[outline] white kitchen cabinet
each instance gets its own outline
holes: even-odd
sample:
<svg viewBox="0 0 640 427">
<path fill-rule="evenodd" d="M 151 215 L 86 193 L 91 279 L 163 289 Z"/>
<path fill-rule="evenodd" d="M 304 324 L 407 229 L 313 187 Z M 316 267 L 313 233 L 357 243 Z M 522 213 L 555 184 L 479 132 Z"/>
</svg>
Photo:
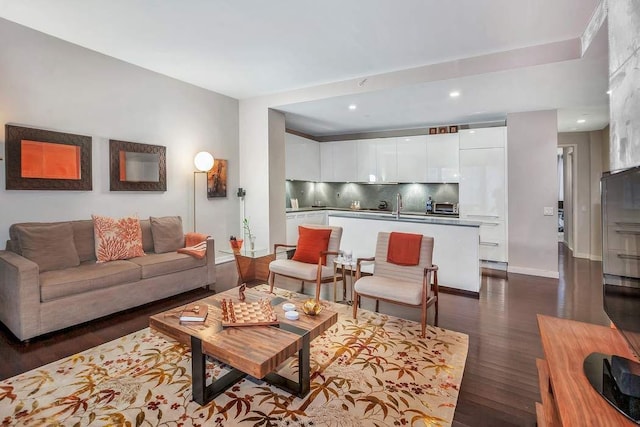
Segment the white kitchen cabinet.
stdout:
<svg viewBox="0 0 640 427">
<path fill-rule="evenodd" d="M 400 137 L 396 138 L 397 158 L 397 181 L 403 183 L 412 183 L 414 182 L 423 183 L 427 182 L 427 135 L 420 136 Z M 458 149 L 456 145 L 456 158 Z"/>
<path fill-rule="evenodd" d="M 380 182 L 377 172 L 376 158 L 377 156 L 377 139 L 364 139 L 356 141 L 357 151 L 357 160 L 356 165 L 357 175 L 356 177 L 358 182 Z"/>
<path fill-rule="evenodd" d="M 334 182 L 334 176 L 333 153 L 333 145 L 330 143 L 325 142 L 319 143 L 320 149 L 319 148 L 320 155 L 320 181 L 325 182 Z"/>
<path fill-rule="evenodd" d="M 352 182 L 357 181 L 357 146 L 356 141 L 335 141 L 333 142 L 326 142 L 320 143 L 320 180 L 323 182 Z"/>
<path fill-rule="evenodd" d="M 465 149 L 484 148 L 503 148 L 506 146 L 507 134 L 506 127 L 501 127 L 482 128 L 474 129 L 459 130 L 459 145 L 461 150 Z"/>
<path fill-rule="evenodd" d="M 460 175 L 459 190 L 459 206 L 460 218 L 480 222 L 480 258 L 487 261 L 508 262 L 507 210 L 506 147 L 491 147 L 462 149 L 462 133 L 460 137 L 459 164 Z M 492 130 L 487 134 L 496 135 L 495 128 L 488 128 Z M 505 128 L 496 128 L 501 129 L 499 133 L 506 136 Z M 487 142 L 473 145 L 487 146 Z M 476 129 L 477 132 L 485 129 Z"/>
<path fill-rule="evenodd" d="M 482 219 L 499 219 L 504 218 L 505 210 L 506 183 L 505 164 L 505 154 L 503 148 L 489 148 L 485 149 L 459 150 L 460 163 L 459 210 L 460 214 L 472 219 L 476 217 Z"/>
<path fill-rule="evenodd" d="M 296 245 L 299 235 L 298 226 L 306 224 L 326 224 L 327 220 L 326 213 L 325 211 L 309 211 L 305 212 L 291 212 L 286 214 L 286 244 Z"/>
<path fill-rule="evenodd" d="M 320 181 L 320 144 L 316 142 L 293 134 L 285 133 L 285 179 L 311 181 Z"/>
<path fill-rule="evenodd" d="M 396 138 L 381 138 L 376 141 L 376 169 L 379 182 L 398 182 L 398 166 L 397 161 Z"/>
<path fill-rule="evenodd" d="M 459 134 L 458 133 L 446 134 L 428 135 L 426 138 L 426 172 L 427 176 L 424 182 L 435 183 L 455 183 L 459 182 Z"/>
</svg>

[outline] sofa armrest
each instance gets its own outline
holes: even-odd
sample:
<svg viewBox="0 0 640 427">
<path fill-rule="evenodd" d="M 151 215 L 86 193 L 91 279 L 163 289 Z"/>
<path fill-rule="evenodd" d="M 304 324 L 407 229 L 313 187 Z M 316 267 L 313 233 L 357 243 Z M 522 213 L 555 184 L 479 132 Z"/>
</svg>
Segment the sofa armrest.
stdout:
<svg viewBox="0 0 640 427">
<path fill-rule="evenodd" d="M 21 340 L 29 339 L 39 334 L 40 322 L 40 298 L 39 269 L 37 264 L 19 255 L 9 251 L 0 251 L 0 320 Z"/>
<path fill-rule="evenodd" d="M 207 272 L 207 283 L 212 290 L 214 285 L 216 281 L 216 273 L 215 250 L 215 244 L 213 238 L 208 238 L 206 248 Z"/>
</svg>

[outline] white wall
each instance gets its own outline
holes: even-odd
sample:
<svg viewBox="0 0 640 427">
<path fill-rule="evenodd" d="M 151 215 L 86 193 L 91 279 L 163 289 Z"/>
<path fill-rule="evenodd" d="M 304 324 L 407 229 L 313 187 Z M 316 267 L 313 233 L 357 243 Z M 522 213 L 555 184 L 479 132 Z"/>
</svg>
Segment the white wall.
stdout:
<svg viewBox="0 0 640 427">
<path fill-rule="evenodd" d="M 610 109 L 610 170 L 616 170 L 633 166 L 640 165 L 640 16 L 640 0 L 616 0 L 608 2 L 609 55 Z"/>
<path fill-rule="evenodd" d="M 555 110 L 507 114 L 508 166 L 508 198 L 509 272 L 528 274 L 559 278 L 557 255 L 557 203 L 558 185 L 556 155 L 557 151 L 557 114 Z M 543 207 L 553 207 L 554 216 L 543 216 Z"/>
<path fill-rule="evenodd" d="M 136 214 L 140 217 L 171 215 L 182 215 L 185 231 L 191 230 L 193 210 L 193 157 L 197 151 L 208 150 L 216 157 L 227 159 L 230 173 L 227 198 L 207 200 L 204 175 L 198 175 L 198 230 L 216 237 L 218 246 L 238 231 L 239 203 L 235 193 L 239 178 L 238 127 L 238 101 L 146 70 L 0 19 L 0 122 L 93 136 L 93 190 L 86 192 L 58 191 L 5 191 L 5 161 L 0 161 L 0 240 L 3 249 L 10 224 L 22 221 L 51 221 L 73 219 L 89 219 L 92 213 L 116 216 Z M 113 139 L 167 146 L 167 192 L 109 192 L 109 139 Z M 4 149 L 4 132 L 0 140 Z"/>
</svg>

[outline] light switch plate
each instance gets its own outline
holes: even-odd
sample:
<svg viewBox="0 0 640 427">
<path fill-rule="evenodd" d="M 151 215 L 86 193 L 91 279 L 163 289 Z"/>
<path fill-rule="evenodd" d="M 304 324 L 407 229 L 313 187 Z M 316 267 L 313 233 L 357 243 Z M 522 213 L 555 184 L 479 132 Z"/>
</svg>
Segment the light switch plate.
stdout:
<svg viewBox="0 0 640 427">
<path fill-rule="evenodd" d="M 544 216 L 552 216 L 554 215 L 554 211 L 553 207 L 544 207 L 543 210 Z"/>
</svg>

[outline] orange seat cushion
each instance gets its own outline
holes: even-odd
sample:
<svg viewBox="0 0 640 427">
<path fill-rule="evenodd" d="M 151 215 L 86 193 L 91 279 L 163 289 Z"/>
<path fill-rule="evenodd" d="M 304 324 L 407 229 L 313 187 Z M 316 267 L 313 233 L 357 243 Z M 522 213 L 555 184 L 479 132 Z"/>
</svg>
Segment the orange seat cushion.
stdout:
<svg viewBox="0 0 640 427">
<path fill-rule="evenodd" d="M 327 251 L 332 230 L 330 229 L 312 229 L 299 226 L 299 236 L 297 246 L 294 255 L 292 259 L 296 261 L 307 263 L 318 263 L 321 251 Z M 322 256 L 322 264 L 326 266 L 326 256 Z"/>
</svg>

